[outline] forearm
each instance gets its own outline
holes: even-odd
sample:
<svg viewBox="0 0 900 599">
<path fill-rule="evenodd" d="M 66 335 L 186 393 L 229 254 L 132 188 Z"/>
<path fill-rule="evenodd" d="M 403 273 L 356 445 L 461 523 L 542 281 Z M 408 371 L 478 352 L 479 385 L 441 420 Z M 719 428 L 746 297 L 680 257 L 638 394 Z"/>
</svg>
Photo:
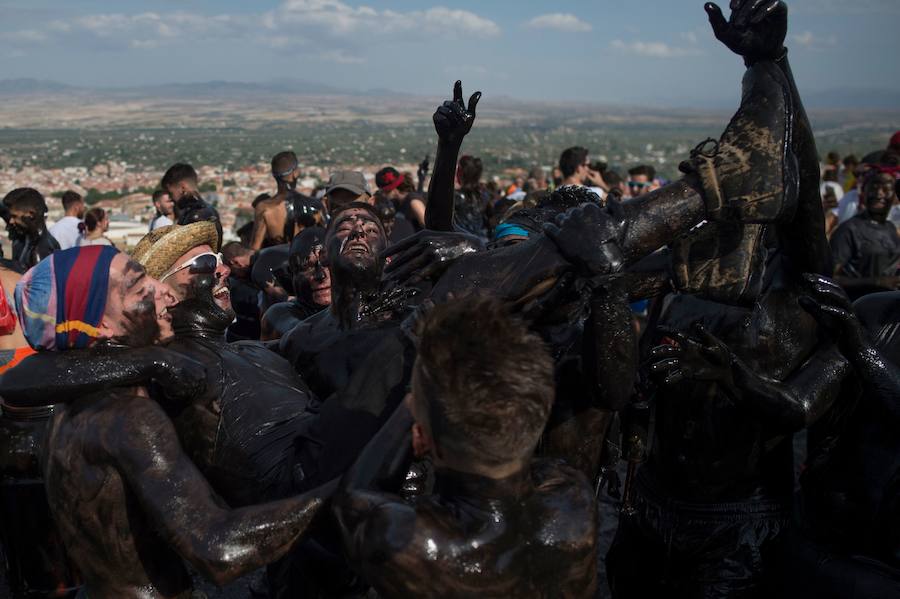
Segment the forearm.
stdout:
<svg viewBox="0 0 900 599">
<path fill-rule="evenodd" d="M 663 295 L 671 290 L 671 258 L 668 250 L 656 252 L 642 259 L 629 267 L 622 274 L 621 286 L 626 290 L 630 302 L 653 298 Z"/>
<path fill-rule="evenodd" d="M 817 351 L 802 367 L 783 382 L 761 376 L 737 358 L 733 365 L 733 376 L 739 399 L 745 405 L 766 415 L 775 427 L 786 432 L 795 432 L 812 424 L 828 409 L 839 395 L 841 384 L 852 371 L 851 364 L 832 346 Z"/>
<path fill-rule="evenodd" d="M 886 358 L 876 346 L 867 344 L 848 356 L 857 372 L 864 387 L 864 395 L 868 400 L 880 402 L 894 418 L 900 420 L 900 370 L 896 365 Z"/>
<path fill-rule="evenodd" d="M 621 249 L 626 264 L 630 265 L 668 244 L 674 239 L 687 231 L 706 218 L 706 210 L 699 184 L 689 175 L 681 180 L 634 199 L 627 200 L 622 203 L 626 216 L 626 230 Z"/>
<path fill-rule="evenodd" d="M 159 356 L 153 348 L 142 349 L 104 350 L 91 349 L 62 352 L 40 352 L 30 356 L 0 376 L 0 394 L 6 403 L 18 407 L 29 407 L 68 402 L 82 395 L 107 388 L 131 386 L 149 381 L 158 365 Z"/>
<path fill-rule="evenodd" d="M 597 289 L 590 303 L 591 312 L 584 329 L 583 368 L 589 380 L 593 407 L 616 412 L 624 408 L 633 396 L 637 369 L 637 344 L 635 331 L 625 289 L 618 280 L 610 289 Z"/>
<path fill-rule="evenodd" d="M 439 141 L 436 152 L 434 168 L 428 191 L 428 200 L 425 215 L 425 227 L 432 230 L 453 231 L 454 192 L 457 161 L 461 143 L 452 143 Z"/>
<path fill-rule="evenodd" d="M 186 559 L 206 577 L 218 585 L 226 584 L 284 556 L 307 529 L 326 499 L 334 489 L 336 481 L 299 496 L 222 513 L 219 518 L 205 526 L 194 526 L 195 536 L 189 545 L 181 548 L 182 557 Z"/>
</svg>

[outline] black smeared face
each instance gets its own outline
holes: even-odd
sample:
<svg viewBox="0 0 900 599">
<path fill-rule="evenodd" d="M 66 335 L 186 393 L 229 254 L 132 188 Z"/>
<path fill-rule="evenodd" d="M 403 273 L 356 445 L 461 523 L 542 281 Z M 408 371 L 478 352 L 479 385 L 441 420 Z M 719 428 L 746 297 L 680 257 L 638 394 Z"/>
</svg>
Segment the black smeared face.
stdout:
<svg viewBox="0 0 900 599">
<path fill-rule="evenodd" d="M 323 245 L 314 245 L 306 256 L 295 254 L 290 255 L 290 264 L 293 286 L 295 293 L 302 301 L 320 306 L 328 306 L 331 302 L 331 281 L 329 269 L 324 263 Z"/>
<path fill-rule="evenodd" d="M 349 208 L 339 213 L 333 224 L 326 239 L 326 247 L 329 265 L 334 269 L 346 272 L 372 272 L 379 271 L 382 264 L 380 256 L 385 247 L 385 237 L 383 228 L 371 213 L 361 208 Z"/>
<path fill-rule="evenodd" d="M 887 173 L 879 173 L 866 182 L 863 190 L 865 203 L 868 213 L 877 219 L 885 219 L 896 200 L 896 185 L 894 176 Z"/>
</svg>

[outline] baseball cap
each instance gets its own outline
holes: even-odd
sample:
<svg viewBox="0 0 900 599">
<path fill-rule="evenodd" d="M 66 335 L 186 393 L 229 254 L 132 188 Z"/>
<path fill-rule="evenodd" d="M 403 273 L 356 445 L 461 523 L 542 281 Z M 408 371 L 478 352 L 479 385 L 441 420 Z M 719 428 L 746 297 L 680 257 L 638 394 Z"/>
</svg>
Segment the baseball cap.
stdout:
<svg viewBox="0 0 900 599">
<path fill-rule="evenodd" d="M 345 189 L 358 195 L 366 194 L 371 195 L 368 185 L 363 173 L 356 171 L 337 171 L 332 173 L 326 187 L 326 195 L 337 189 Z"/>
<path fill-rule="evenodd" d="M 397 188 L 403 182 L 405 177 L 394 168 L 392 167 L 385 167 L 376 173 L 375 178 L 376 186 L 384 192 L 389 192 Z"/>
</svg>

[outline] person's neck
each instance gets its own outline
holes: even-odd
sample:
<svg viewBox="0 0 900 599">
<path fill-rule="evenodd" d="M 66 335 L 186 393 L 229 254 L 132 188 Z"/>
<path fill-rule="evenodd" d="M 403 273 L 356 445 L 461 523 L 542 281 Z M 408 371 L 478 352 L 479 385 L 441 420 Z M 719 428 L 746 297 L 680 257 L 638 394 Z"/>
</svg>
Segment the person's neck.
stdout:
<svg viewBox="0 0 900 599">
<path fill-rule="evenodd" d="M 867 218 L 879 224 L 884 224 L 887 220 L 888 213 L 880 214 L 876 214 L 871 212 L 867 210 L 864 213 Z"/>
<path fill-rule="evenodd" d="M 378 294 L 380 286 L 378 277 L 370 277 L 363 273 L 359 276 L 352 276 L 348 273 L 341 273 L 337 268 L 332 271 L 332 301 L 330 309 L 342 328 L 353 328 L 359 321 L 360 314 L 365 305 L 371 303 Z"/>
<path fill-rule="evenodd" d="M 65 216 L 68 217 L 74 217 L 80 219 L 79 214 L 76 212 L 66 212 Z"/>
<path fill-rule="evenodd" d="M 435 492 L 445 498 L 461 497 L 493 500 L 511 498 L 517 498 L 530 492 L 533 487 L 530 469 L 527 465 L 518 462 L 503 468 L 483 468 L 481 472 L 466 471 L 444 465 L 436 465 Z"/>
<path fill-rule="evenodd" d="M 583 182 L 576 177 L 577 176 L 573 176 L 564 179 L 561 184 L 561 186 L 565 186 L 574 185 L 581 186 Z"/>
<path fill-rule="evenodd" d="M 92 231 L 88 231 L 85 236 L 86 239 L 93 240 L 101 238 L 103 235 L 103 231 L 98 228 Z"/>
</svg>

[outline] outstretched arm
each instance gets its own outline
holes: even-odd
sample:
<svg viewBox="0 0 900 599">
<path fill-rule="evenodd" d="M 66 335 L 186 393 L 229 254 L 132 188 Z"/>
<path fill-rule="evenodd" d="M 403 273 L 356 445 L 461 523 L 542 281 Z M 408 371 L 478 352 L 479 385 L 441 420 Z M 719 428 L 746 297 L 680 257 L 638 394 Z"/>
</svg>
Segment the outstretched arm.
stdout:
<svg viewBox="0 0 900 599">
<path fill-rule="evenodd" d="M 113 387 L 122 387 L 147 384 L 153 379 L 170 399 L 191 398 L 205 389 L 206 372 L 202 365 L 178 353 L 154 346 L 134 349 L 112 348 L 99 348 L 58 352 L 39 352 L 30 356 L 0 376 L 0 395 L 6 403 L 18 407 L 27 407 L 66 403 L 84 394 Z"/>
<path fill-rule="evenodd" d="M 158 405 L 148 399 L 135 399 L 115 424 L 114 441 L 108 450 L 116 457 L 120 469 L 144 510 L 163 538 L 185 559 L 207 578 L 220 586 L 283 556 L 304 532 L 324 502 L 328 485 L 297 497 L 234 510 L 229 509 L 214 493 L 206 480 L 182 450 L 172 423 Z"/>
<path fill-rule="evenodd" d="M 698 324 L 694 326 L 697 338 L 688 337 L 675 331 L 665 331 L 678 345 L 661 345 L 651 350 L 651 373 L 662 376 L 664 384 L 673 384 L 685 379 L 715 381 L 735 401 L 748 408 L 765 414 L 773 429 L 786 433 L 795 432 L 812 424 L 830 407 L 839 394 L 842 381 L 853 371 L 850 364 L 831 343 L 814 353 L 800 368 L 783 382 L 763 376 L 738 358 L 724 343 Z"/>
<path fill-rule="evenodd" d="M 482 92 L 475 92 L 469 99 L 467 107 L 463 102 L 463 96 L 461 82 L 457 81 L 454 86 L 454 100 L 444 102 L 436 111 L 433 118 L 436 131 L 438 135 L 438 142 L 433 173 L 429 186 L 427 207 L 425 217 L 425 228 L 439 231 L 453 231 L 453 222 L 454 191 L 457 160 L 463 139 L 471 129 L 476 116 L 476 108 Z"/>
</svg>

